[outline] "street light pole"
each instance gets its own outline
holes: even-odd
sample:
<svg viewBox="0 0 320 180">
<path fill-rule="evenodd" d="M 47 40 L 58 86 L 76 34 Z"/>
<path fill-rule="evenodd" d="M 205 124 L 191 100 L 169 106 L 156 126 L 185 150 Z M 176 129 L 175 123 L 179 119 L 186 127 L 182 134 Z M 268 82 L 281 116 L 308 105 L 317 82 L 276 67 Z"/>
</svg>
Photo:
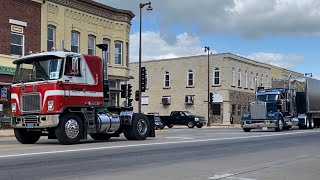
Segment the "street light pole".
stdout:
<svg viewBox="0 0 320 180">
<path fill-rule="evenodd" d="M 207 97 L 208 101 L 207 112 L 208 121 L 207 126 L 211 126 L 210 117 L 210 83 L 209 78 L 210 80 L 209 76 L 210 78 L 209 74 L 210 75 L 209 59 L 210 55 L 210 47 L 205 46 L 205 50 L 203 51 L 207 52 L 208 56 L 207 64 L 208 68 L 207 75 L 207 93 L 208 99 Z"/>
<path fill-rule="evenodd" d="M 138 108 L 138 112 L 141 113 L 141 37 L 142 21 L 142 8 L 147 5 L 148 5 L 148 6 L 147 10 L 150 11 L 152 10 L 151 3 L 152 2 L 147 2 L 149 3 L 141 3 L 139 4 L 140 12 L 140 26 L 139 43 L 139 95 Z"/>
</svg>

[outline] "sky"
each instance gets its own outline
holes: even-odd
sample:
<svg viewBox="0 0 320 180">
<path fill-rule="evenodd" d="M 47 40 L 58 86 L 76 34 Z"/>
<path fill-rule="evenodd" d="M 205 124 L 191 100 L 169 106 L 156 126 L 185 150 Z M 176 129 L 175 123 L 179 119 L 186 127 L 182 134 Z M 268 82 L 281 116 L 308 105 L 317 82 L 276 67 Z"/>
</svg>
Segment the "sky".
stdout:
<svg viewBox="0 0 320 180">
<path fill-rule="evenodd" d="M 147 5 L 142 10 L 142 61 L 197 55 L 204 55 L 204 46 L 209 46 L 212 53 L 223 53 L 227 52 L 292 70 L 302 73 L 312 73 L 314 77 L 320 78 L 320 64 L 318 60 L 318 54 L 320 38 L 320 0 L 196 0 L 150 0 L 153 11 L 147 11 Z M 130 37 L 130 62 L 137 62 L 139 55 L 139 4 L 148 2 L 150 1 L 128 0 L 94 0 L 96 1 L 116 8 L 130 10 L 136 15 L 132 22 Z"/>
</svg>

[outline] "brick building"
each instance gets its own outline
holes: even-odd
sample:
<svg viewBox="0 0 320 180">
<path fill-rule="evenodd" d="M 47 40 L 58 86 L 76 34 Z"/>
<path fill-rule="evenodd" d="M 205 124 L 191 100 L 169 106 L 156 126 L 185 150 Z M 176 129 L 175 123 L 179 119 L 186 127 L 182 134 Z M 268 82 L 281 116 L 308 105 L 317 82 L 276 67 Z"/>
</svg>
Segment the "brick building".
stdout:
<svg viewBox="0 0 320 180">
<path fill-rule="evenodd" d="M 1 92 L 0 107 L 0 117 L 7 116 L 10 109 L 10 84 L 12 81 L 13 76 L 15 72 L 15 67 L 12 62 L 16 59 L 26 54 L 30 51 L 40 51 L 41 43 L 41 1 L 35 0 L 1 0 L 0 3 L 0 61 L 0 88 Z"/>
<path fill-rule="evenodd" d="M 186 110 L 198 115 L 201 115 L 207 118 L 208 110 L 207 97 L 208 99 L 208 56 L 206 55 L 169 59 L 148 61 L 142 62 L 142 66 L 147 68 L 147 91 L 142 93 L 142 105 L 141 110 L 146 113 L 153 112 L 157 112 L 163 115 L 168 115 L 171 111 L 178 110 Z M 248 102 L 253 101 L 255 97 L 255 90 L 257 86 L 270 86 L 272 78 L 287 77 L 290 73 L 294 77 L 304 76 L 302 74 L 289 70 L 256 61 L 228 53 L 222 53 L 220 54 L 212 54 L 209 58 L 209 88 L 211 93 L 213 93 L 213 101 L 209 112 L 211 122 L 215 124 L 229 124 L 231 118 L 235 123 L 239 123 L 243 112 L 248 111 Z M 131 75 L 135 78 L 129 82 L 133 87 L 133 92 L 138 89 L 138 63 L 131 63 Z M 134 109 L 137 109 L 138 103 L 134 100 L 133 105 Z"/>
</svg>

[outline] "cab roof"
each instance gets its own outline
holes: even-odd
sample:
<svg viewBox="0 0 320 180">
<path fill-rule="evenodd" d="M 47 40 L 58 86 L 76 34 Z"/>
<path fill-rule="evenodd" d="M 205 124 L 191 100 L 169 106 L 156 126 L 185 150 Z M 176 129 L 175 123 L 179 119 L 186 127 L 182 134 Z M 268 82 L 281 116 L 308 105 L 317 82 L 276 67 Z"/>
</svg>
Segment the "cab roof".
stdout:
<svg viewBox="0 0 320 180">
<path fill-rule="evenodd" d="M 70 52 L 58 51 L 51 51 L 49 52 L 45 52 L 33 54 L 25 56 L 22 57 L 14 61 L 13 60 L 13 64 L 18 64 L 20 63 L 34 61 L 36 58 L 38 61 L 45 60 L 55 58 L 62 58 L 67 56 L 68 55 L 83 55 L 79 53 Z"/>
</svg>

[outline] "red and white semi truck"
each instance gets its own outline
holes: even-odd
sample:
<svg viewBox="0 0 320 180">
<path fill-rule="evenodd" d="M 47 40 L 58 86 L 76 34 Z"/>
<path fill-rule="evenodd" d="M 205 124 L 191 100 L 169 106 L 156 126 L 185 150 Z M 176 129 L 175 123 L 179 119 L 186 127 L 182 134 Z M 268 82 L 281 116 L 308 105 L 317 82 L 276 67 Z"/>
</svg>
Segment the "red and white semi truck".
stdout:
<svg viewBox="0 0 320 180">
<path fill-rule="evenodd" d="M 27 144 L 32 144 L 37 142 L 41 136 L 48 136 L 49 139 L 57 139 L 62 144 L 76 144 L 82 139 L 86 139 L 88 134 L 95 140 L 107 140 L 113 137 L 118 137 L 122 132 L 128 140 L 143 140 L 148 137 L 155 137 L 154 126 L 154 120 L 140 113 L 134 113 L 131 108 L 123 108 L 119 114 L 114 114 L 107 111 L 105 107 L 109 97 L 109 86 L 107 64 L 106 60 L 102 59 L 98 56 L 86 55 L 71 52 L 55 51 L 28 55 L 20 58 L 13 63 L 16 64 L 16 71 L 12 85 L 11 96 L 11 127 L 13 127 L 16 138 L 20 143 Z M 103 43 L 100 46 L 104 53 L 107 48 Z"/>
</svg>

